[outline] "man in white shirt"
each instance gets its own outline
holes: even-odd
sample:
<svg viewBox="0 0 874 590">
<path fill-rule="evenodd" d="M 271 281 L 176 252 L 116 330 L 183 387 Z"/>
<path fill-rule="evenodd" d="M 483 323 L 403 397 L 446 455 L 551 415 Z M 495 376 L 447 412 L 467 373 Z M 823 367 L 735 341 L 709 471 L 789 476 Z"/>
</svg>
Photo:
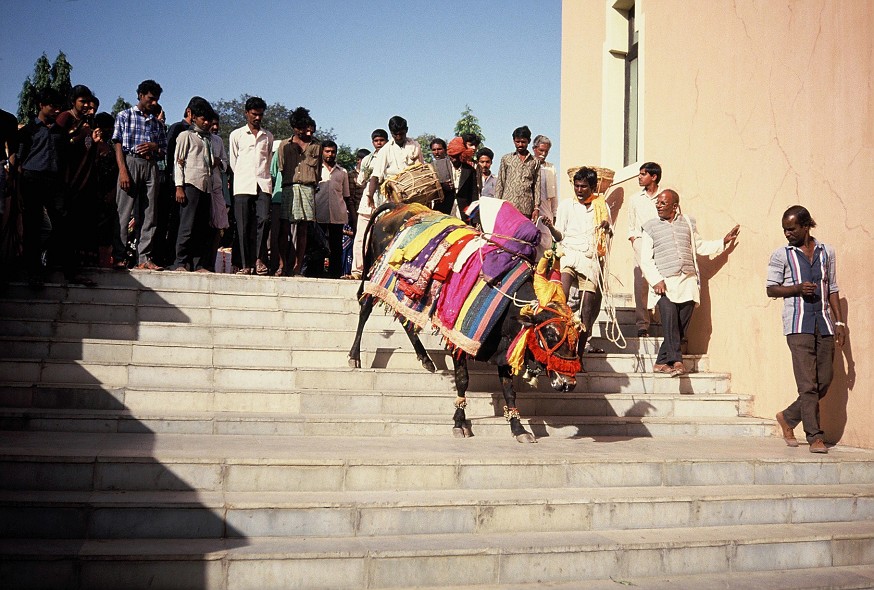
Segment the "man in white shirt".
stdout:
<svg viewBox="0 0 874 590">
<path fill-rule="evenodd" d="M 399 116 L 394 116 L 389 121 L 389 131 L 392 137 L 373 159 L 371 176 L 365 192 L 365 198 L 369 203 L 373 199 L 378 187 L 387 177 L 398 174 L 411 165 L 417 163 L 424 163 L 421 148 L 418 142 L 407 137 L 408 129 L 407 121 Z"/>
<path fill-rule="evenodd" d="M 641 268 L 656 298 L 663 326 L 663 341 L 659 350 L 654 371 L 677 376 L 685 374 L 686 370 L 682 362 L 681 342 L 687 330 L 694 309 L 700 301 L 699 276 L 696 255 L 717 255 L 724 251 L 727 245 L 735 239 L 739 232 L 739 224 L 731 229 L 722 240 L 703 241 L 699 236 L 693 220 L 679 212 L 679 196 L 675 191 L 668 189 L 659 193 L 656 203 L 658 217 L 645 223 L 641 239 Z"/>
<path fill-rule="evenodd" d="M 540 162 L 540 175 L 541 185 L 539 209 L 540 218 L 547 218 L 551 221 L 555 221 L 556 217 L 558 204 L 557 181 L 555 167 L 550 163 L 546 161 L 551 148 L 551 141 L 546 135 L 538 135 L 534 138 L 532 150 L 535 156 Z M 541 219 L 536 222 L 541 234 L 540 244 L 537 253 L 537 259 L 541 257 L 543 252 L 552 247 L 552 237 L 544 221 Z"/>
<path fill-rule="evenodd" d="M 598 185 L 598 175 L 592 168 L 582 167 L 573 177 L 575 198 L 562 201 L 558 206 L 555 225 L 547 215 L 541 219 L 556 241 L 560 242 L 564 251 L 561 261 L 561 281 L 566 300 L 575 282 L 581 294 L 580 317 L 587 330 L 580 335 L 579 347 L 581 357 L 600 309 L 602 294 L 600 287 L 600 277 L 602 269 L 602 257 L 606 255 L 606 239 L 612 232 L 612 221 L 610 211 L 604 198 L 594 192 Z"/>
<path fill-rule="evenodd" d="M 348 221 L 349 215 L 346 203 L 350 193 L 348 174 L 345 169 L 337 164 L 337 156 L 338 146 L 333 140 L 327 140 L 322 143 L 322 170 L 319 188 L 315 198 L 315 213 L 316 221 L 325 232 L 328 238 L 329 250 L 329 264 L 327 274 L 329 278 L 340 278 L 342 271 L 342 254 L 343 226 Z"/>
<path fill-rule="evenodd" d="M 238 274 L 267 274 L 265 238 L 272 190 L 272 180 L 270 172 L 272 153 L 273 136 L 269 131 L 262 129 L 261 124 L 266 106 L 265 101 L 258 97 L 250 97 L 245 104 L 246 125 L 231 132 L 229 139 L 230 152 L 229 157 L 230 166 L 234 173 L 233 183 L 234 205 L 239 241 L 241 268 Z"/>
<path fill-rule="evenodd" d="M 388 141 L 388 132 L 383 129 L 375 129 L 371 136 L 374 152 L 364 156 L 360 162 L 358 174 L 356 181 L 359 185 L 364 187 L 364 193 L 358 205 L 355 235 L 353 246 L 353 260 L 350 278 L 356 280 L 360 280 L 362 276 L 364 259 L 363 254 L 363 243 L 365 231 L 374 210 L 379 204 L 375 196 L 369 190 L 369 181 L 373 168 L 373 162 L 379 152 Z"/>
<path fill-rule="evenodd" d="M 660 164 L 653 162 L 646 162 L 640 168 L 638 180 L 642 190 L 630 199 L 628 237 L 633 246 L 635 264 L 633 272 L 637 332 L 638 337 L 649 337 L 650 312 L 647 306 L 649 287 L 641 270 L 640 261 L 640 255 L 641 243 L 639 239 L 642 235 L 644 222 L 658 218 L 655 204 L 658 193 L 658 185 L 662 176 L 662 170 Z"/>
</svg>

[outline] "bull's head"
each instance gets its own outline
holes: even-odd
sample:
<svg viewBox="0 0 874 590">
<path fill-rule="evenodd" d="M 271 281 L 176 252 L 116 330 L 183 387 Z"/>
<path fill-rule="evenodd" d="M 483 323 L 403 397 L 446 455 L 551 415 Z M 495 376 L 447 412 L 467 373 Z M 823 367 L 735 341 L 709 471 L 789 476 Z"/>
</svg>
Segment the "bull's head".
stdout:
<svg viewBox="0 0 874 590">
<path fill-rule="evenodd" d="M 546 306 L 527 307 L 522 310 L 520 319 L 524 327 L 508 351 L 508 360 L 515 374 L 524 371 L 528 377 L 535 378 L 545 371 L 550 379 L 551 386 L 557 391 L 572 391 L 576 384 L 576 375 L 581 369 L 580 361 L 577 355 L 577 349 L 580 327 L 569 307 L 561 301 L 551 301 Z"/>
</svg>

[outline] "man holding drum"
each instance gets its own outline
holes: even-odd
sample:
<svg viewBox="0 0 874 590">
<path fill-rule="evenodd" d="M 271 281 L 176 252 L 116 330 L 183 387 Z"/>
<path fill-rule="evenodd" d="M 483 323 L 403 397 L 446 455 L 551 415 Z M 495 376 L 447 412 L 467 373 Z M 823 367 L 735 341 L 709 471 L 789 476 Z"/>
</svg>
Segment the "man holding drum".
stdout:
<svg viewBox="0 0 874 590">
<path fill-rule="evenodd" d="M 399 116 L 394 116 L 389 121 L 389 131 L 392 137 L 376 155 L 372 162 L 372 170 L 368 185 L 365 191 L 365 198 L 368 203 L 372 202 L 379 186 L 387 177 L 398 174 L 411 165 L 417 163 L 423 164 L 424 162 L 420 146 L 418 142 L 407 137 L 408 128 L 407 121 Z"/>
</svg>

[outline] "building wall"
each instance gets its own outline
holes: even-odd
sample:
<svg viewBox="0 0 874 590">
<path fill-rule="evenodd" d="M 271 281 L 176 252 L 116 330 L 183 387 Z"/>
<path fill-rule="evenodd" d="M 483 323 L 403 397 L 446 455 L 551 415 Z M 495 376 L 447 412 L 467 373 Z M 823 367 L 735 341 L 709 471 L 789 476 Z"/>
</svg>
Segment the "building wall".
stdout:
<svg viewBox="0 0 874 590">
<path fill-rule="evenodd" d="M 635 8 L 640 31 L 641 139 L 638 161 L 623 169 L 616 143 L 622 136 L 622 89 L 614 80 L 621 58 L 608 53 L 617 46 L 617 16 L 614 0 L 563 0 L 561 169 L 587 163 L 617 169 L 617 184 L 608 196 L 618 228 L 610 259 L 614 291 L 631 292 L 631 251 L 626 238 L 627 199 L 638 190 L 636 175 L 641 162 L 658 161 L 664 168 L 663 186 L 678 190 L 683 210 L 697 217 L 704 239 L 722 237 L 736 222 L 742 229 L 736 249 L 702 266 L 702 303 L 691 322 L 690 351 L 710 354 L 712 370 L 731 372 L 733 391 L 754 394 L 754 415 L 769 418 L 795 398 L 795 385 L 780 317 L 782 301 L 766 298 L 764 282 L 769 253 L 785 243 L 780 226 L 782 212 L 793 203 L 807 206 L 818 225 L 812 235 L 836 247 L 838 280 L 849 336 L 835 360 L 836 378 L 820 409 L 827 440 L 874 448 L 871 360 L 874 303 L 865 285 L 874 269 L 871 250 L 874 225 L 864 212 L 873 204 L 864 175 L 874 170 L 874 0 L 747 0 L 700 2 L 681 0 L 637 0 Z M 566 176 L 561 177 L 563 198 L 573 192 Z"/>
</svg>

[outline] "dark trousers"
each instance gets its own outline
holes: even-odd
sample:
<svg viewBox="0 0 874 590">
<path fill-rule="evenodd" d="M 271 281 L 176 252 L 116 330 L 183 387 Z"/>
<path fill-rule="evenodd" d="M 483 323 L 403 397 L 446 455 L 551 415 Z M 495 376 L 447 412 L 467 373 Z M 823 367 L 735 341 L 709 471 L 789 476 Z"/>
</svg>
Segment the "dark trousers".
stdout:
<svg viewBox="0 0 874 590">
<path fill-rule="evenodd" d="M 675 303 L 669 300 L 664 294 L 658 301 L 657 305 L 661 317 L 663 333 L 663 340 L 658 353 L 656 363 L 669 365 L 682 361 L 681 342 L 687 331 L 695 305 L 694 301 Z"/>
<path fill-rule="evenodd" d="M 269 219 L 269 212 L 271 197 L 269 193 L 259 191 L 258 195 L 235 195 L 233 199 L 238 235 L 238 243 L 242 268 L 254 268 L 256 259 L 266 260 L 266 246 L 265 241 Z"/>
<path fill-rule="evenodd" d="M 156 203 L 155 214 L 156 219 L 155 223 L 156 229 L 153 241 L 153 257 L 159 264 L 169 266 L 175 261 L 176 253 L 176 245 L 178 237 L 179 215 L 179 207 L 175 199 L 175 187 L 171 174 L 159 171 L 160 187 L 159 196 Z"/>
<path fill-rule="evenodd" d="M 71 240 L 71 231 L 66 204 L 64 183 L 58 175 L 47 173 L 34 172 L 24 170 L 20 179 L 23 204 L 23 240 L 25 268 L 30 272 L 39 272 L 41 268 L 41 255 L 43 248 L 43 227 L 47 213 L 51 226 L 48 240 L 45 244 L 50 264 L 62 265 L 65 274 L 69 274 L 75 267 L 75 248 Z"/>
<path fill-rule="evenodd" d="M 342 254 L 343 230 L 343 224 L 327 224 L 323 223 L 319 224 L 327 236 L 329 248 L 329 266 L 326 274 L 330 278 L 339 278 L 342 274 L 343 258 Z"/>
<path fill-rule="evenodd" d="M 786 337 L 791 354 L 794 374 L 797 386 L 798 398 L 783 411 L 783 415 L 790 428 L 802 422 L 808 443 L 823 436 L 819 423 L 819 400 L 826 395 L 833 377 L 834 337 L 830 335 L 821 335 L 818 330 L 815 334 L 790 334 Z"/>
<path fill-rule="evenodd" d="M 200 190 L 187 183 L 184 187 L 186 201 L 179 205 L 179 228 L 176 243 L 175 267 L 186 265 L 191 270 L 196 270 L 203 267 L 205 256 L 210 247 L 211 232 L 209 227 L 212 199 L 211 194 Z"/>
<path fill-rule="evenodd" d="M 118 185 L 116 199 L 119 221 L 119 234 L 113 248 L 113 255 L 116 260 L 124 260 L 128 238 L 128 226 L 132 214 L 136 221 L 134 236 L 138 241 L 138 263 L 144 263 L 153 257 L 153 240 L 156 229 L 156 208 L 160 186 L 157 165 L 154 160 L 147 160 L 129 154 L 124 157 L 131 181 L 129 191 L 125 191 Z"/>
</svg>

